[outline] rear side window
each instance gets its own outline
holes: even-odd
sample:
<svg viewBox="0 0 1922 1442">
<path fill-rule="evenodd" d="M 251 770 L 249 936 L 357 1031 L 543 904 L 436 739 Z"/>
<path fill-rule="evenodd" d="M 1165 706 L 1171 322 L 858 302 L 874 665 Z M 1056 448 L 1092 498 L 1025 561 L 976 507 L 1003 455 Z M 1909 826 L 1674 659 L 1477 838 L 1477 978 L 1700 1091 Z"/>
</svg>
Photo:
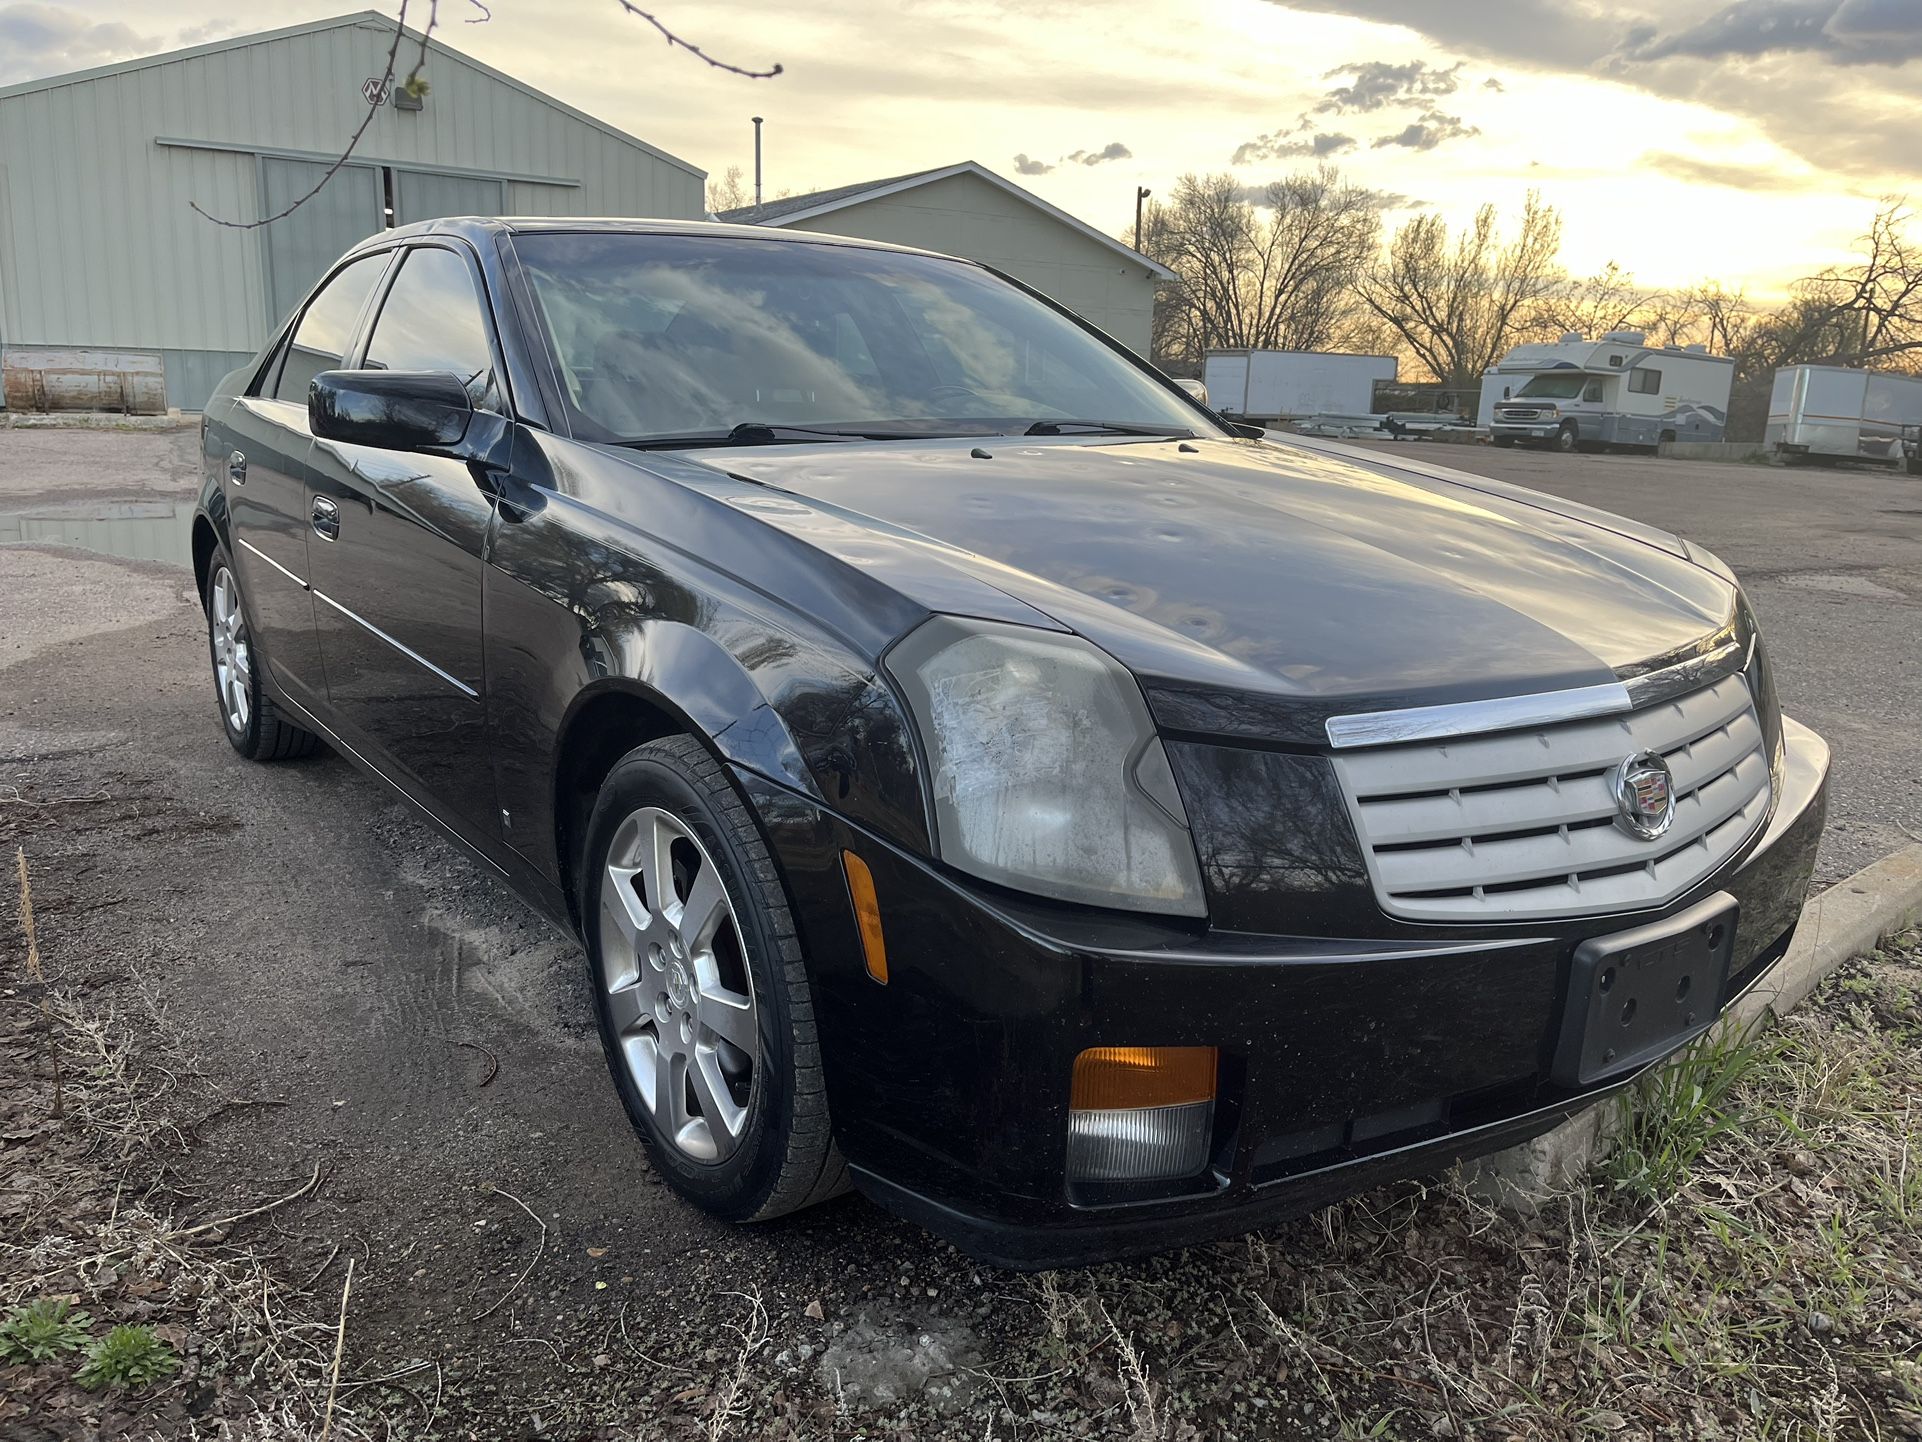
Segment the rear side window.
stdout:
<svg viewBox="0 0 1922 1442">
<path fill-rule="evenodd" d="M 409 251 L 378 315 L 363 364 L 370 369 L 450 372 L 460 377 L 476 407 L 496 408 L 492 352 L 474 281 L 466 262 L 452 250 L 428 247 Z"/>
<path fill-rule="evenodd" d="M 353 337 L 356 323 L 373 288 L 390 258 L 384 251 L 355 261 L 338 272 L 310 302 L 291 339 L 274 393 L 275 398 L 305 406 L 309 382 L 318 374 L 341 366 Z"/>
</svg>

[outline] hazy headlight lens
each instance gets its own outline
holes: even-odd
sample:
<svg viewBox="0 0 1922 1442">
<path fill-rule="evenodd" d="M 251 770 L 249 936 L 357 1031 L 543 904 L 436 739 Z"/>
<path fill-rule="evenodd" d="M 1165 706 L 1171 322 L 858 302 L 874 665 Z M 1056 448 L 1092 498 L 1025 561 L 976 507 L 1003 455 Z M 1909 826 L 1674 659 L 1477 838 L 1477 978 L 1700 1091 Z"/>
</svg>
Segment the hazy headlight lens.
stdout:
<svg viewBox="0 0 1922 1442">
<path fill-rule="evenodd" d="M 987 622 L 936 616 L 893 649 L 886 662 L 913 708 L 931 770 L 938 851 L 944 860 L 983 879 L 1072 901 L 1201 916 L 1206 910 L 1195 854 L 1168 761 L 1134 678 L 1105 653 L 1077 637 Z"/>
</svg>

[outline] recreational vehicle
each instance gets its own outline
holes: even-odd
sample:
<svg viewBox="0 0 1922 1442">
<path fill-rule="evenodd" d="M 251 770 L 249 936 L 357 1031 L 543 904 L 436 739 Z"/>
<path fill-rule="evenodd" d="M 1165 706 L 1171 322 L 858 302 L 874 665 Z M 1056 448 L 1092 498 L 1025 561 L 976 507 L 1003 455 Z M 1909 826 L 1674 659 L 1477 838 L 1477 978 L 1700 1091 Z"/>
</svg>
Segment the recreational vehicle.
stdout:
<svg viewBox="0 0 1922 1442">
<path fill-rule="evenodd" d="M 1795 365 L 1778 370 L 1773 379 L 1765 436 L 1766 445 L 1790 457 L 1872 460 L 1901 465 L 1905 459 L 1905 434 L 1922 425 L 1922 378 L 1822 365 Z"/>
<path fill-rule="evenodd" d="M 1613 331 L 1592 342 L 1572 332 L 1554 343 L 1517 346 L 1484 374 L 1480 419 L 1497 445 L 1544 444 L 1565 451 L 1596 445 L 1654 446 L 1669 440 L 1719 441 L 1723 439 L 1735 363 L 1733 358 L 1708 355 L 1704 347 L 1653 347 L 1637 332 Z"/>
</svg>

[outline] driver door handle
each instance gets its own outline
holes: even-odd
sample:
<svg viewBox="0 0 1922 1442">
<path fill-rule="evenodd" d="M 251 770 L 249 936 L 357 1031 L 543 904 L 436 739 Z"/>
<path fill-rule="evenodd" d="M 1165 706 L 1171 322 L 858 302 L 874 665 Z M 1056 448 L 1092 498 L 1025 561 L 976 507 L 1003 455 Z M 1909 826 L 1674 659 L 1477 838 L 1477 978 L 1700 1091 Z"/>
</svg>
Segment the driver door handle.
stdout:
<svg viewBox="0 0 1922 1442">
<path fill-rule="evenodd" d="M 315 534 L 330 542 L 338 540 L 340 532 L 340 512 L 336 501 L 324 496 L 316 496 L 312 502 L 311 521 Z"/>
</svg>

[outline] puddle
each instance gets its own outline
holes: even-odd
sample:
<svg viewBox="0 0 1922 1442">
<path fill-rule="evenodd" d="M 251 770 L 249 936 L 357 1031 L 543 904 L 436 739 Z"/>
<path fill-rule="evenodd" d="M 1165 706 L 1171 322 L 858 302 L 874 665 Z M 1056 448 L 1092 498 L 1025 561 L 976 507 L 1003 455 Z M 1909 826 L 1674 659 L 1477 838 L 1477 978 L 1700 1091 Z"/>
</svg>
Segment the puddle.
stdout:
<svg viewBox="0 0 1922 1442">
<path fill-rule="evenodd" d="M 191 566 L 191 537 L 192 502 L 122 502 L 78 508 L 45 507 L 31 512 L 0 513 L 0 543 L 32 543 L 70 546 L 134 560 L 159 562 L 184 567 Z"/>
</svg>

